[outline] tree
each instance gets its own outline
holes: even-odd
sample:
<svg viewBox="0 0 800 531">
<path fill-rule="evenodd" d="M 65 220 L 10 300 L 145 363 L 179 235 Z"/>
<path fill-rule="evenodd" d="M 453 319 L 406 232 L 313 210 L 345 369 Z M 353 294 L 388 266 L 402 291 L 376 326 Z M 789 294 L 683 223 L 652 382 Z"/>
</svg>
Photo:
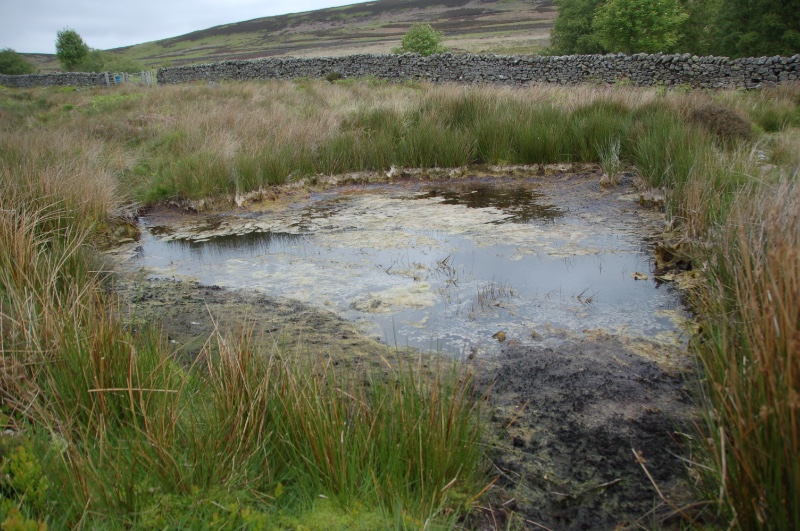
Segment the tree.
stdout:
<svg viewBox="0 0 800 531">
<path fill-rule="evenodd" d="M 596 10 L 592 26 L 599 42 L 610 51 L 630 54 L 640 52 L 650 53 L 671 51 L 681 38 L 681 28 L 688 16 L 682 9 L 677 0 L 609 0 Z"/>
<path fill-rule="evenodd" d="M 74 68 L 75 70 L 83 72 L 93 72 L 97 73 L 112 70 L 106 66 L 106 58 L 104 53 L 100 50 L 90 49 L 88 53 L 84 57 Z"/>
<path fill-rule="evenodd" d="M 89 53 L 90 49 L 80 36 L 74 29 L 66 28 L 57 32 L 56 49 L 56 56 L 64 69 L 68 71 L 74 70 L 86 57 Z"/>
<path fill-rule="evenodd" d="M 23 56 L 10 48 L 6 48 L 0 51 L 0 74 L 11 75 L 19 75 L 35 73 L 37 71 L 36 67 Z"/>
<path fill-rule="evenodd" d="M 721 5 L 725 0 L 681 0 L 681 9 L 688 15 L 680 30 L 681 36 L 673 51 L 684 53 L 687 52 L 699 55 L 711 55 L 716 53 L 718 39 L 715 33 L 714 22 Z"/>
<path fill-rule="evenodd" d="M 727 0 L 720 5 L 715 25 L 718 48 L 713 52 L 733 57 L 784 55 L 790 56 L 800 52 L 800 6 L 797 0 Z"/>
<path fill-rule="evenodd" d="M 558 8 L 558 14 L 551 33 L 551 42 L 552 52 L 561 55 L 602 53 L 608 51 L 597 40 L 592 27 L 592 22 L 596 11 L 606 0 L 555 0 Z"/>
<path fill-rule="evenodd" d="M 403 37 L 400 47 L 393 50 L 394 53 L 414 53 L 426 56 L 433 54 L 446 52 L 448 49 L 441 45 L 443 38 L 443 34 L 434 30 L 429 24 L 414 23 Z"/>
</svg>

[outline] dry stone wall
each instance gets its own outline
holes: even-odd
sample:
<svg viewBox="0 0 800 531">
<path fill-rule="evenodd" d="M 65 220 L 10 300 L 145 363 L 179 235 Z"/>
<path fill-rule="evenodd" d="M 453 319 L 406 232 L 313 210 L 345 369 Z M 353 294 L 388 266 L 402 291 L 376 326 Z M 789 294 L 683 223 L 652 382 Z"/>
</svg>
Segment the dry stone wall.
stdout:
<svg viewBox="0 0 800 531">
<path fill-rule="evenodd" d="M 32 74 L 30 75 L 4 75 L 0 74 L 0 85 L 15 88 L 26 88 L 44 86 L 71 86 L 75 87 L 107 85 L 106 73 L 65 72 L 65 73 Z"/>
<path fill-rule="evenodd" d="M 685 85 L 697 88 L 755 88 L 800 79 L 800 56 L 733 59 L 722 57 L 700 57 L 687 54 L 666 54 L 546 56 L 455 55 L 450 53 L 424 57 L 413 55 L 355 55 L 347 57 L 270 59 L 242 61 L 227 61 L 209 64 L 163 68 L 158 70 L 158 83 L 163 84 L 196 81 L 287 79 L 306 77 L 321 77 L 335 73 L 347 78 L 372 76 L 385 81 L 422 80 L 434 82 L 475 83 L 494 83 L 514 85 L 549 83 L 568 85 L 583 83 L 610 83 L 625 81 L 641 86 L 663 85 L 668 86 Z"/>
<path fill-rule="evenodd" d="M 338 74 L 346 78 L 372 77 L 391 82 L 414 80 L 441 82 L 522 85 L 549 83 L 568 85 L 584 83 L 612 83 L 623 81 L 640 86 L 690 86 L 696 88 L 757 88 L 800 79 L 800 56 L 732 59 L 721 57 L 700 57 L 687 54 L 668 54 L 542 56 L 456 55 L 447 53 L 425 57 L 414 55 L 356 55 L 341 57 L 303 58 L 272 58 L 242 61 L 226 61 L 207 64 L 162 68 L 157 71 L 158 84 L 168 84 L 200 81 L 290 79 Z M 0 86 L 21 87 L 62 85 L 81 86 L 106 84 L 105 74 L 75 73 L 59 73 L 21 76 L 0 76 Z"/>
</svg>

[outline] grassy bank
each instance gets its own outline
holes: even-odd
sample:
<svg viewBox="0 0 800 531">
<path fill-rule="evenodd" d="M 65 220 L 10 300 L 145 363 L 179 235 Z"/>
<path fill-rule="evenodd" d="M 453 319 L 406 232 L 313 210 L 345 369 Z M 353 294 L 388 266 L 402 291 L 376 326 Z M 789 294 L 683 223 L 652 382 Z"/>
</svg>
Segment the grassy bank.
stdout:
<svg viewBox="0 0 800 531">
<path fill-rule="evenodd" d="M 235 337 L 211 337 L 198 365 L 188 368 L 177 364 L 157 331 L 131 330 L 120 320 L 104 285 L 109 279 L 89 244 L 125 230 L 131 204 L 240 194 L 307 177 L 398 166 L 451 167 L 480 163 L 598 162 L 611 174 L 633 165 L 650 184 L 666 189 L 673 251 L 690 256 L 705 283 L 692 295 L 704 329 L 692 345 L 705 366 L 703 442 L 706 492 L 712 505 L 703 515 L 724 526 L 800 528 L 798 451 L 800 372 L 798 172 L 800 164 L 800 87 L 713 94 L 611 87 L 509 89 L 300 81 L 91 90 L 1 90 L 0 95 L 0 220 L 0 311 L 3 359 L 2 390 L 4 419 L 31 434 L 30 445 L 4 448 L 4 514 L 62 526 L 190 526 L 199 521 L 234 526 L 314 527 L 333 514 L 343 528 L 353 525 L 411 527 L 454 525 L 491 480 L 481 464 L 479 406 L 467 376 L 456 370 L 422 375 L 406 367 L 388 367 L 389 375 L 338 373 L 314 353 L 256 352 L 246 330 Z"/>
<path fill-rule="evenodd" d="M 422 373 L 407 364 L 386 367 L 385 371 L 334 371 L 331 359 L 276 346 L 270 351 L 254 347 L 247 331 L 233 337 L 211 336 L 195 366 L 180 367 L 158 330 L 130 330 L 120 321 L 93 256 L 85 251 L 90 232 L 57 203 L 38 207 L 4 194 L 1 240 L 3 362 L 2 385 L 4 421 L 24 434 L 2 440 L 2 514 L 4 521 L 48 522 L 52 527 L 221 528 L 308 528 L 371 529 L 397 523 L 398 527 L 451 526 L 486 485 L 480 447 L 479 398 L 473 395 L 470 377 L 451 367 Z"/>
</svg>

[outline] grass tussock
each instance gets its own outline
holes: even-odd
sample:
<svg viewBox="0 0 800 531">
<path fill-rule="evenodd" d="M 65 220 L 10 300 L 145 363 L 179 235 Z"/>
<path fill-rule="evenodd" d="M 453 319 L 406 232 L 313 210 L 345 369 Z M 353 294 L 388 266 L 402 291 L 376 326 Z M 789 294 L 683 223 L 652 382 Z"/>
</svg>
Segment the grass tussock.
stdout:
<svg viewBox="0 0 800 531">
<path fill-rule="evenodd" d="M 720 485 L 719 501 L 731 504 L 735 523 L 744 529 L 765 528 L 798 528 L 800 521 L 796 501 L 800 495 L 800 466 L 796 457 L 800 449 L 800 310 L 797 303 L 800 292 L 800 232 L 799 215 L 800 187 L 795 177 L 742 194 L 736 199 L 728 222 L 720 235 L 719 245 L 711 253 L 713 280 L 702 304 L 724 318 L 709 321 L 704 360 L 710 385 L 705 386 L 713 407 L 708 416 L 711 439 L 711 454 Z"/>
<path fill-rule="evenodd" d="M 64 89 L 0 90 L 0 314 L 2 419 L 33 434 L 22 450 L 0 447 L 4 470 L 0 516 L 10 522 L 75 526 L 296 528 L 421 527 L 453 524 L 489 482 L 480 464 L 478 403 L 466 374 L 453 370 L 422 372 L 406 365 L 372 373 L 334 371 L 326 360 L 277 348 L 264 353 L 248 335 L 210 338 L 200 364 L 190 368 L 177 364 L 157 330 L 132 330 L 119 320 L 104 268 L 89 245 L 134 203 L 243 193 L 318 174 L 388 169 L 392 166 L 453 167 L 476 163 L 599 162 L 611 180 L 630 169 L 666 192 L 668 215 L 707 282 L 694 298 L 704 329 L 693 347 L 705 366 L 704 394 L 707 477 L 719 520 L 743 528 L 800 528 L 798 450 L 800 380 L 798 295 L 798 127 L 800 123 L 800 85 L 755 92 L 689 93 L 619 87 L 536 87 L 527 89 L 301 81 L 77 90 Z"/>
<path fill-rule="evenodd" d="M 75 234 L 49 229 L 54 213 L 3 211 L 0 219 L 3 353 L 2 394 L 6 422 L 16 422 L 17 429 L 27 424 L 39 439 L 36 465 L 52 487 L 35 497 L 21 489 L 14 502 L 24 518 L 60 526 L 91 527 L 122 524 L 142 528 L 204 525 L 218 517 L 222 526 L 261 528 L 274 517 L 281 528 L 293 528 L 313 514 L 317 495 L 324 495 L 334 504 L 326 510 L 345 518 L 354 511 L 367 514 L 375 526 L 398 517 L 421 524 L 452 521 L 469 508 L 485 483 L 480 446 L 479 397 L 474 396 L 469 376 L 454 367 L 435 374 L 391 366 L 384 372 L 334 372 L 330 361 L 281 349 L 266 352 L 252 347 L 249 336 L 211 338 L 204 351 L 205 366 L 183 367 L 176 363 L 163 337 L 154 330 L 132 331 L 121 322 L 83 248 L 88 230 Z M 229 502 L 222 517 L 194 508 L 221 504 Z"/>
</svg>

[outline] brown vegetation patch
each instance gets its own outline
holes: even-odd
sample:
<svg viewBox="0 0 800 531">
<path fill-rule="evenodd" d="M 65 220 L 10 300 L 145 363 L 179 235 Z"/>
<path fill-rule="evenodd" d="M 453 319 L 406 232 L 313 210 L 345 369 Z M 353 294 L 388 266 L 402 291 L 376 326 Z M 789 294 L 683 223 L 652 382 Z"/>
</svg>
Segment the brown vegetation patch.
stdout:
<svg viewBox="0 0 800 531">
<path fill-rule="evenodd" d="M 692 110 L 689 116 L 691 120 L 723 140 L 747 140 L 751 139 L 753 135 L 752 128 L 752 123 L 743 115 L 732 108 L 713 103 L 706 103 Z"/>
<path fill-rule="evenodd" d="M 260 18 L 218 26 L 159 41 L 115 49 L 113 54 L 139 61 L 150 67 L 230 60 L 288 56 L 305 57 L 348 55 L 358 53 L 388 53 L 400 44 L 400 37 L 415 22 L 425 21 L 445 34 L 445 45 L 456 51 L 488 53 L 531 53 L 545 45 L 556 11 L 551 0 L 519 0 L 515 1 L 457 0 L 380 0 L 373 2 L 307 12 Z M 54 55 L 28 56 L 40 67 L 49 71 L 58 68 Z M 531 31 L 537 31 L 536 37 L 545 41 L 531 46 Z"/>
</svg>

